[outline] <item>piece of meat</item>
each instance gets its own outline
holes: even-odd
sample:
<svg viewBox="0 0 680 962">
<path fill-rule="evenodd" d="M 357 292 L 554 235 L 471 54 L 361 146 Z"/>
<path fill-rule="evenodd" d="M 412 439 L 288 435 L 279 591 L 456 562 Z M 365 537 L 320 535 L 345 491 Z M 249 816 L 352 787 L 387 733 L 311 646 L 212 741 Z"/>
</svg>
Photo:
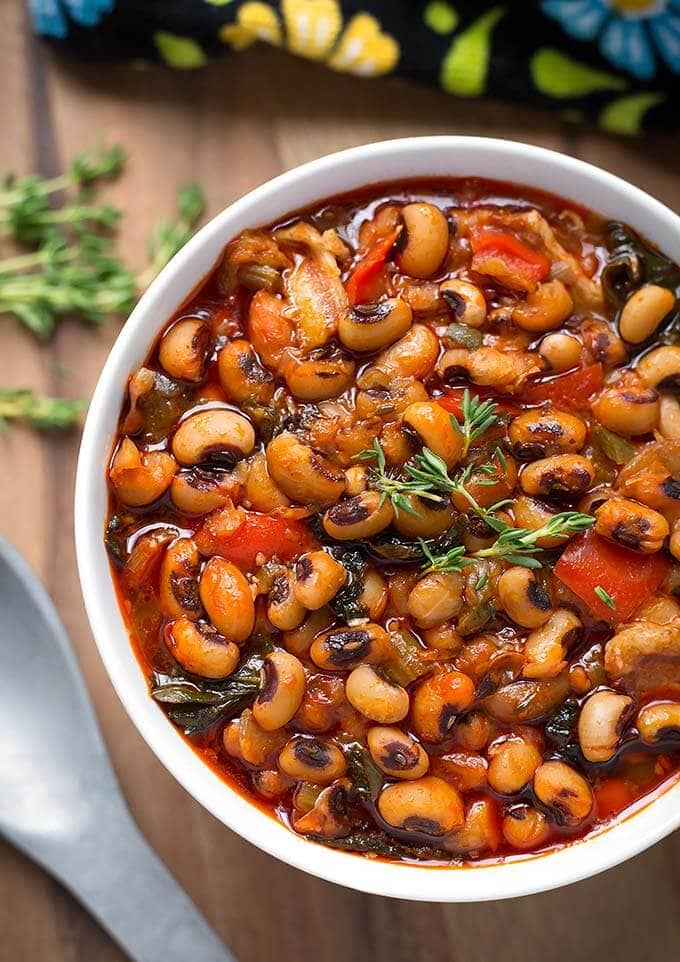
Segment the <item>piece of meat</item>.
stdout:
<svg viewBox="0 0 680 962">
<path fill-rule="evenodd" d="M 648 621 L 634 622 L 623 628 L 607 642 L 605 649 L 605 667 L 611 682 L 621 684 L 629 693 L 642 694 L 658 689 L 677 688 L 680 692 L 680 619 L 673 619 L 669 624 L 661 625 Z"/>
</svg>

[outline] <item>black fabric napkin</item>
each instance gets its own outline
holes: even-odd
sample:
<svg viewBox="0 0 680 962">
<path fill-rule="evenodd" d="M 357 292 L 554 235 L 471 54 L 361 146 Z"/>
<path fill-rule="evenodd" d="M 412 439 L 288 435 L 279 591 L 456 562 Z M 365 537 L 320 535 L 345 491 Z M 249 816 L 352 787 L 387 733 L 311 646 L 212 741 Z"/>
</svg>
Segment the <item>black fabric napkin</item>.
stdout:
<svg viewBox="0 0 680 962">
<path fill-rule="evenodd" d="M 649 128 L 678 128 L 680 116 L 680 0 L 507 0 L 502 4 L 483 0 L 179 0 L 28 0 L 36 32 L 77 57 L 92 60 L 158 61 L 176 69 L 195 69 L 228 51 L 240 51 L 259 39 L 335 69 L 365 77 L 393 74 L 437 86 L 459 97 L 472 98 L 486 95 L 553 108 L 570 120 L 595 122 L 607 130 L 633 135 Z"/>
</svg>

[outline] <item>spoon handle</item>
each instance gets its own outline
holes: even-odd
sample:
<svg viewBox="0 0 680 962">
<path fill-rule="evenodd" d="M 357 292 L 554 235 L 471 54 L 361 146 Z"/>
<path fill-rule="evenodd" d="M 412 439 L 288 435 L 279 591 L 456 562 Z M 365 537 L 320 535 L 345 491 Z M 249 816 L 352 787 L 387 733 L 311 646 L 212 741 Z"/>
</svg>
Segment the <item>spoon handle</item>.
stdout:
<svg viewBox="0 0 680 962">
<path fill-rule="evenodd" d="M 85 832 L 61 859 L 58 874 L 67 886 L 135 962 L 236 962 L 204 918 L 145 840 L 125 808 L 114 803 L 111 811 L 105 812 L 97 825 Z"/>
</svg>

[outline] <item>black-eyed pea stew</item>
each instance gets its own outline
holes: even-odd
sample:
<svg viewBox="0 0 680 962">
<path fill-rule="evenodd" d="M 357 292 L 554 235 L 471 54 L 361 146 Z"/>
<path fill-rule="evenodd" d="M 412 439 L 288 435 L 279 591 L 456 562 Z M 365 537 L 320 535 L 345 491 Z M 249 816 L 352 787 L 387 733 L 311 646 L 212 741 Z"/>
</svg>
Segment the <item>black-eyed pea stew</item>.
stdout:
<svg viewBox="0 0 680 962">
<path fill-rule="evenodd" d="M 270 227 L 249 229 L 228 243 L 218 267 L 164 330 L 144 366 L 132 374 L 108 473 L 111 507 L 106 538 L 124 617 L 154 700 L 202 758 L 229 783 L 304 838 L 365 855 L 443 865 L 523 856 L 567 843 L 603 825 L 679 777 L 680 751 L 680 270 L 622 224 L 611 224 L 558 198 L 480 179 L 380 186 L 322 203 Z"/>
</svg>

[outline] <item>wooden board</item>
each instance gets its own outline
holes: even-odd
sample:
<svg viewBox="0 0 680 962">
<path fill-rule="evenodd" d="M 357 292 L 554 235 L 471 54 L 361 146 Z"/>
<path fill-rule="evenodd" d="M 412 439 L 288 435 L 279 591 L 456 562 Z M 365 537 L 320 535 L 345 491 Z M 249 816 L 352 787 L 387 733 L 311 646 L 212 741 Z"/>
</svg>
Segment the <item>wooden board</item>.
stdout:
<svg viewBox="0 0 680 962">
<path fill-rule="evenodd" d="M 44 438 L 18 428 L 0 442 L 0 529 L 27 557 L 50 590 L 73 641 L 124 790 L 145 834 L 242 962 L 296 962 L 300 959 L 369 962 L 493 962 L 555 962 L 608 958 L 623 962 L 678 959 L 680 940 L 680 833 L 615 871 L 560 892 L 488 905 L 446 906 L 402 903 L 354 893 L 310 878 L 261 853 L 224 828 L 186 795 L 150 752 L 125 715 L 99 661 L 84 613 L 75 571 L 71 503 L 78 437 Z M 65 64 L 32 41 L 20 0 L 4 0 L 0 5 L 0 88 L 3 102 L 2 169 L 56 171 L 77 151 L 98 137 L 123 143 L 131 157 L 127 173 L 108 193 L 128 211 L 122 232 L 122 247 L 132 263 L 143 262 L 143 238 L 156 218 L 171 210 L 176 183 L 196 178 L 205 186 L 212 214 L 245 191 L 284 169 L 338 148 L 407 134 L 481 133 L 551 146 L 602 165 L 680 209 L 677 163 L 680 139 L 672 136 L 623 141 L 564 125 L 552 116 L 495 103 L 468 103 L 392 81 L 362 81 L 335 75 L 272 50 L 254 49 L 193 74 Z M 121 962 L 123 955 L 79 906 L 55 883 L 6 844 L 0 842 L 0 961 L 24 962 Z M 1 384 L 9 386 L 27 385 L 72 397 L 88 397 L 116 333 L 115 324 L 97 331 L 66 323 L 48 346 L 41 346 L 10 319 L 0 325 Z"/>
</svg>

